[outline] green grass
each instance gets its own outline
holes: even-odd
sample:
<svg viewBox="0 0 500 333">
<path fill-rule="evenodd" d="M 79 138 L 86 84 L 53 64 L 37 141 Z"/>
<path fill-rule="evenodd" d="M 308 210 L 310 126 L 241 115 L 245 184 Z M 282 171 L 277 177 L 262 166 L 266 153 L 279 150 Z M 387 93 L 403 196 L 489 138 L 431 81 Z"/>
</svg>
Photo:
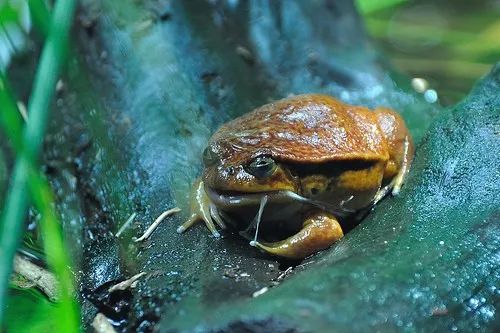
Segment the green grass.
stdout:
<svg viewBox="0 0 500 333">
<path fill-rule="evenodd" d="M 42 36 L 46 37 L 49 31 L 50 14 L 48 9 L 44 1 L 45 0 L 28 0 L 30 13 L 30 16 L 36 29 Z"/>
<path fill-rule="evenodd" d="M 34 84 L 28 106 L 29 119 L 24 129 L 5 77 L 0 76 L 0 90 L 1 124 L 17 153 L 16 160 L 0 222 L 0 323 L 3 323 L 7 301 L 7 293 L 14 255 L 20 242 L 29 201 L 31 199 L 42 216 L 40 224 L 48 264 L 55 273 L 61 284 L 60 304 L 56 307 L 57 313 L 56 327 L 58 332 L 79 332 L 79 322 L 78 307 L 73 294 L 72 279 L 69 269 L 69 259 L 65 250 L 60 230 L 60 225 L 53 208 L 54 199 L 49 185 L 37 170 L 37 158 L 41 149 L 48 117 L 48 112 L 67 48 L 66 45 L 75 7 L 75 0 L 56 1 L 51 23 L 47 31 L 47 37 L 36 74 Z"/>
<path fill-rule="evenodd" d="M 11 288 L 9 291 L 9 304 L 6 311 L 6 318 L 14 319 L 8 323 L 7 332 L 28 332 L 32 333 L 43 332 L 58 332 L 60 328 L 57 323 L 58 319 L 54 314 L 57 313 L 57 309 L 58 305 L 52 303 L 40 292 L 35 289 L 27 289 L 23 290 Z"/>
<path fill-rule="evenodd" d="M 397 6 L 397 5 L 407 1 L 408 0 L 357 0 L 355 1 L 357 8 L 361 14 L 365 15 L 381 10 L 392 7 Z"/>
</svg>

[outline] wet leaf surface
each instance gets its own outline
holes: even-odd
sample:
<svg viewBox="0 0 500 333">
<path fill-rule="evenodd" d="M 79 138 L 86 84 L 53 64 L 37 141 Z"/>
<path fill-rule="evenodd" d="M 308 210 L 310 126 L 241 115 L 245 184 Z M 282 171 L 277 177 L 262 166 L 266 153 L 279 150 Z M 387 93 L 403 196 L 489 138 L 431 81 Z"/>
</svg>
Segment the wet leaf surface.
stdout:
<svg viewBox="0 0 500 333">
<path fill-rule="evenodd" d="M 199 0 L 180 2 L 83 2 L 75 34 L 79 58 L 70 64 L 67 85 L 56 101 L 56 110 L 44 158 L 55 166 L 51 178 L 56 187 L 65 228 L 72 237 L 72 251 L 80 268 L 78 276 L 86 328 L 99 310 L 117 308 L 112 317 L 119 330 L 279 332 L 370 329 L 381 330 L 467 330 L 476 326 L 483 331 L 493 331 L 498 301 L 499 195 L 499 109 L 500 71 L 498 67 L 478 84 L 468 99 L 451 110 L 442 110 L 427 132 L 431 120 L 439 110 L 408 91 L 407 84 L 395 78 L 365 36 L 360 19 L 350 1 L 266 2 L 209 2 Z M 354 104 L 391 106 L 403 114 L 417 142 L 417 154 L 407 183 L 398 197 L 385 199 L 362 223 L 337 244 L 283 274 L 290 265 L 258 252 L 240 237 L 228 231 L 220 241 L 213 238 L 201 224 L 181 236 L 174 231 L 187 216 L 189 187 L 201 169 L 201 153 L 211 133 L 222 123 L 271 100 L 304 92 L 327 93 Z M 101 294 L 110 281 L 123 280 L 143 271 L 150 274 L 122 299 Z M 183 209 L 181 213 L 163 222 L 147 241 L 139 244 L 133 242 L 161 212 L 176 205 Z M 114 234 L 133 212 L 137 213 L 134 224 L 118 239 Z"/>
</svg>

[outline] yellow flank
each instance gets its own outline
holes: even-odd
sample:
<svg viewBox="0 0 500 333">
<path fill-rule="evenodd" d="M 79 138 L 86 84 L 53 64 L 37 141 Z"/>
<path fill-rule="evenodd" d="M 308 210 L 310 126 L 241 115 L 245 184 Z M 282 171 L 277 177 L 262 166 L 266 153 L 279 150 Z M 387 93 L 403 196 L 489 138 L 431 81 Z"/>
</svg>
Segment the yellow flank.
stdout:
<svg viewBox="0 0 500 333">
<path fill-rule="evenodd" d="M 347 189 L 353 191 L 363 191 L 370 190 L 380 185 L 383 172 L 384 163 L 379 163 L 374 166 L 370 168 L 361 170 L 356 170 L 346 171 L 339 176 L 337 186 L 340 188 Z"/>
</svg>

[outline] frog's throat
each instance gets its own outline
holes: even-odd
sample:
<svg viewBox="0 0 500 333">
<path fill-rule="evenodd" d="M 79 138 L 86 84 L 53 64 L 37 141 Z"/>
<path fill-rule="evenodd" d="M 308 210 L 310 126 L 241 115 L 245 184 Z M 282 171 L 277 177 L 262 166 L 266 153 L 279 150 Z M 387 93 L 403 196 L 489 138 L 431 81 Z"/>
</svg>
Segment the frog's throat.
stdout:
<svg viewBox="0 0 500 333">
<path fill-rule="evenodd" d="M 221 208 L 229 208 L 253 206 L 259 206 L 263 196 L 267 196 L 267 202 L 276 203 L 281 203 L 285 204 L 298 202 L 327 211 L 339 217 L 344 217 L 353 214 L 351 210 L 335 208 L 327 203 L 317 201 L 300 195 L 291 191 L 275 191 L 252 193 L 228 194 L 220 193 L 206 186 L 205 185 L 205 190 L 212 203 Z"/>
</svg>

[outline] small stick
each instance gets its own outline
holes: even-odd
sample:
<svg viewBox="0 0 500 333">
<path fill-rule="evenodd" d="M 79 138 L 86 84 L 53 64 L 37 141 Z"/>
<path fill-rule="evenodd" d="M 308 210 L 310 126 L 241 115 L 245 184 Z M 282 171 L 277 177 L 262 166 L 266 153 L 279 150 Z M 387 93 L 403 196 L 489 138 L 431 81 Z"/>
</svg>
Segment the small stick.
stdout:
<svg viewBox="0 0 500 333">
<path fill-rule="evenodd" d="M 104 314 L 100 313 L 98 313 L 95 317 L 92 323 L 92 326 L 97 333 L 116 333 L 116 331 L 109 321 L 109 320 Z"/>
<path fill-rule="evenodd" d="M 110 287 L 108 290 L 109 294 L 110 293 L 117 290 L 125 290 L 131 287 L 134 288 L 138 279 L 139 279 L 143 276 L 146 275 L 146 272 L 142 272 L 135 275 L 128 279 Z"/>
<path fill-rule="evenodd" d="M 54 274 L 24 258 L 19 255 L 15 255 L 14 259 L 13 270 L 18 274 L 22 276 L 31 282 L 35 285 L 47 295 L 50 300 L 54 302 L 58 300 L 59 294 L 59 284 Z"/>
<path fill-rule="evenodd" d="M 293 267 L 292 266 L 288 267 L 285 271 L 281 272 L 281 273 L 276 279 L 276 281 L 280 281 L 284 279 L 293 269 Z"/>
<path fill-rule="evenodd" d="M 134 211 L 134 214 L 133 212 L 124 224 L 123 224 L 115 235 L 115 237 L 119 237 L 124 231 L 125 229 L 129 227 L 129 226 L 133 221 L 137 214 Z"/>
<path fill-rule="evenodd" d="M 181 211 L 178 207 L 175 207 L 164 212 L 151 224 L 143 235 L 135 240 L 135 242 L 139 242 L 144 240 L 148 238 L 157 227 L 163 219 L 170 215 Z"/>
<path fill-rule="evenodd" d="M 253 298 L 259 297 L 260 296 L 268 291 L 269 289 L 268 287 L 264 287 L 259 290 L 255 291 L 252 295 Z"/>
</svg>

